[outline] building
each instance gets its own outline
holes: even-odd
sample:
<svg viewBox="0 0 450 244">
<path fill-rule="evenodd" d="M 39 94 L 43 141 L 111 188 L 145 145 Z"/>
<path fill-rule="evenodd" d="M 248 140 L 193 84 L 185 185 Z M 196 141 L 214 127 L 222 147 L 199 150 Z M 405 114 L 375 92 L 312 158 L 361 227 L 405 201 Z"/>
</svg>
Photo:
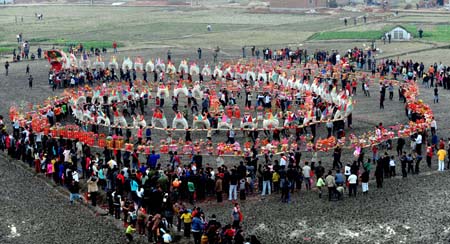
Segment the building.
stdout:
<svg viewBox="0 0 450 244">
<path fill-rule="evenodd" d="M 398 25 L 386 33 L 387 34 L 391 33 L 391 40 L 396 41 L 408 41 L 412 39 L 413 35 L 406 30 L 407 29 L 403 27 Z"/>
<path fill-rule="evenodd" d="M 327 2 L 330 0 L 269 0 L 271 9 L 272 8 L 304 8 L 302 9 L 311 8 L 322 8 L 327 7 Z"/>
</svg>

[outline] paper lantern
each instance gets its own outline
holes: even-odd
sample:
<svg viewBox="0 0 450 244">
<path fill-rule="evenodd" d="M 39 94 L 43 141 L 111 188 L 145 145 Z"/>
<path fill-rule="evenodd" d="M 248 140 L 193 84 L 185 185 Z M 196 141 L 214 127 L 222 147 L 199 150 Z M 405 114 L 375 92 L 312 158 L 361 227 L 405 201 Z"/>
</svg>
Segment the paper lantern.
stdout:
<svg viewBox="0 0 450 244">
<path fill-rule="evenodd" d="M 106 140 L 104 139 L 98 139 L 98 146 L 101 148 L 105 147 L 106 143 Z"/>
<path fill-rule="evenodd" d="M 51 136 L 54 138 L 58 137 L 58 130 L 55 128 L 51 128 L 50 131 Z"/>
<path fill-rule="evenodd" d="M 160 148 L 160 152 L 163 153 L 168 153 L 169 149 L 168 145 L 162 145 Z"/>
<path fill-rule="evenodd" d="M 129 152 L 132 152 L 133 150 L 133 146 L 134 148 L 133 144 L 129 143 L 126 143 L 125 146 L 125 150 Z"/>
</svg>

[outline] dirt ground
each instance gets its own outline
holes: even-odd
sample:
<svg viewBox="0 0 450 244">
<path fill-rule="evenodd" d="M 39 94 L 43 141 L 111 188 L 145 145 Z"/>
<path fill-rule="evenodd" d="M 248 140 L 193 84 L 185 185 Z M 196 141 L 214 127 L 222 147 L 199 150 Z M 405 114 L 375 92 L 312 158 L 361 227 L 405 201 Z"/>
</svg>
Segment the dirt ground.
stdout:
<svg viewBox="0 0 450 244">
<path fill-rule="evenodd" d="M 246 234 L 256 234 L 265 243 L 448 243 L 450 231 L 447 224 L 450 219 L 446 187 L 450 182 L 449 173 L 436 173 L 437 162 L 433 160 L 433 168 L 428 170 L 423 162 L 421 168 L 423 174 L 402 179 L 397 178 L 385 181 L 385 188 L 378 190 L 371 183 L 369 196 L 358 195 L 356 199 L 345 199 L 339 202 L 329 202 L 325 199 L 319 199 L 316 192 L 295 192 L 290 204 L 281 203 L 277 194 L 262 200 L 257 196 L 250 196 L 248 200 L 241 203 L 245 217 L 244 224 Z M 119 229 L 108 219 L 94 215 L 88 210 L 77 205 L 70 206 L 67 199 L 59 194 L 49 185 L 2 156 L 0 161 L 0 204 L 2 211 L 0 226 L 0 243 L 124 243 L 123 230 Z M 52 93 L 47 81 L 48 64 L 45 60 L 15 63 L 11 65 L 8 78 L 0 72 L 0 114 L 6 115 L 10 106 L 14 104 L 38 103 L 50 96 L 58 95 L 62 90 Z M 385 111 L 378 108 L 378 86 L 373 84 L 371 98 L 364 97 L 359 89 L 355 98 L 357 102 L 353 116 L 354 129 L 346 133 L 361 134 L 380 122 L 387 126 L 406 122 L 402 103 L 398 101 L 397 90 L 393 101 L 385 101 Z M 433 104 L 432 89 L 420 88 L 420 98 L 430 105 L 436 116 L 439 137 L 449 138 L 448 109 L 450 92 L 440 89 L 440 104 Z M 441 49 L 400 56 L 399 59 L 410 59 L 422 61 L 427 65 L 441 61 L 445 63 L 449 53 L 448 49 Z M 397 43 L 385 46 L 381 43 L 376 43 L 383 51 L 383 55 L 395 55 L 420 49 L 432 48 L 431 44 L 413 43 Z M 181 58 L 195 59 L 197 46 L 194 39 L 186 38 L 185 42 L 190 44 L 183 47 L 183 42 L 170 47 L 177 64 Z M 231 214 L 231 202 L 220 205 L 208 201 L 198 204 L 210 215 L 215 212 L 221 222 L 228 222 Z M 120 51 L 119 56 L 165 57 L 168 47 L 158 43 L 158 47 L 133 51 Z M 356 46 L 362 46 L 361 42 L 346 43 L 342 42 L 310 42 L 304 44 L 310 51 L 319 48 L 345 50 Z M 233 45 L 224 46 L 220 59 L 229 59 L 241 56 L 239 38 L 235 38 Z M 31 66 L 31 74 L 35 77 L 33 89 L 28 89 L 25 68 L 27 64 Z M 322 153 L 320 156 L 326 168 L 331 166 L 330 155 Z M 205 48 L 204 57 L 210 62 L 212 52 Z M 237 159 L 228 159 L 227 165 L 237 164 Z M 346 152 L 343 158 L 347 161 L 351 160 L 350 152 Z M 302 159 L 308 159 L 312 157 L 305 153 Z M 319 128 L 319 134 L 324 135 L 324 128 Z M 217 140 L 222 140 L 226 137 L 222 133 Z M 281 39 L 278 47 L 282 47 L 285 43 Z M 205 158 L 207 162 L 215 158 Z M 194 134 L 194 138 L 201 136 Z"/>
</svg>

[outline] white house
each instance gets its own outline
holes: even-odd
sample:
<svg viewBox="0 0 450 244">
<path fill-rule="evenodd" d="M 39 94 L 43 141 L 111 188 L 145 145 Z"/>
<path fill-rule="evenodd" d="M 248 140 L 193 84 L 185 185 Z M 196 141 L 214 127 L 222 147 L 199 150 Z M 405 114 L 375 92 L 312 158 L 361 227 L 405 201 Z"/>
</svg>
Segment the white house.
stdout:
<svg viewBox="0 0 450 244">
<path fill-rule="evenodd" d="M 391 40 L 396 41 L 408 41 L 412 39 L 412 34 L 407 31 L 406 29 L 401 26 L 396 26 L 388 32 L 386 34 L 386 39 L 388 34 L 392 35 L 391 36 Z"/>
</svg>

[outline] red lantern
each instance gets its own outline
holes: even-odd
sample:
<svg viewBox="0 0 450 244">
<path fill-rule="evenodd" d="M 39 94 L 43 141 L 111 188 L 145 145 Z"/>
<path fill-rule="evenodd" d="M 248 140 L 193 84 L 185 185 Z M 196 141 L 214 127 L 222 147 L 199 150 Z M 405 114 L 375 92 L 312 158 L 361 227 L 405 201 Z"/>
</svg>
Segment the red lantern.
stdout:
<svg viewBox="0 0 450 244">
<path fill-rule="evenodd" d="M 94 146 L 94 137 L 88 137 L 86 143 L 88 146 Z"/>
<path fill-rule="evenodd" d="M 131 152 L 133 149 L 133 144 L 129 143 L 126 143 L 125 146 L 125 150 Z"/>
<path fill-rule="evenodd" d="M 58 132 L 56 128 L 51 128 L 50 131 L 51 136 L 54 138 L 58 137 Z"/>
<path fill-rule="evenodd" d="M 150 147 L 148 146 L 144 146 L 144 153 L 148 155 L 150 154 Z"/>
<path fill-rule="evenodd" d="M 68 131 L 64 128 L 60 128 L 62 129 L 59 129 L 59 136 L 65 138 L 67 138 Z"/>
<path fill-rule="evenodd" d="M 168 153 L 169 150 L 168 145 L 162 145 L 160 149 L 160 152 L 163 153 Z"/>
<path fill-rule="evenodd" d="M 241 117 L 241 113 L 239 108 L 240 107 L 236 106 L 234 112 L 234 118 L 240 119 L 239 118 Z"/>
<path fill-rule="evenodd" d="M 67 138 L 70 139 L 75 139 L 75 135 L 74 131 L 70 130 L 68 130 L 67 133 Z"/>
<path fill-rule="evenodd" d="M 106 143 L 106 140 L 104 139 L 99 139 L 98 142 L 98 146 L 102 148 L 105 147 Z"/>
</svg>

